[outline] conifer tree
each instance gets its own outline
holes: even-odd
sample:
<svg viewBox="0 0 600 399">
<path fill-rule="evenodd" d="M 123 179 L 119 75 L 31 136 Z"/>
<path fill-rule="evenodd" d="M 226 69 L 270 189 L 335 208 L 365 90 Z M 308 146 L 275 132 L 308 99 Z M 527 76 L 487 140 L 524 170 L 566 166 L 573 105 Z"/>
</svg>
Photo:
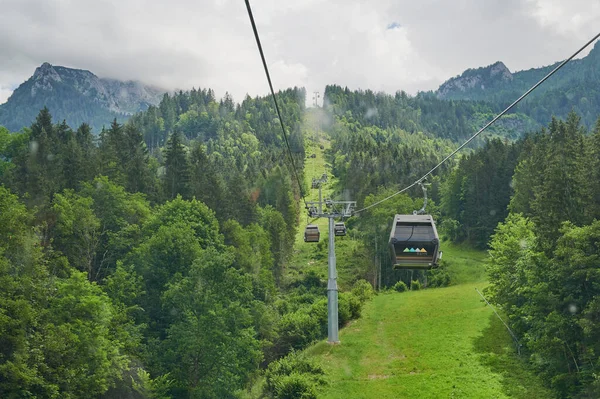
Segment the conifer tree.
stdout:
<svg viewBox="0 0 600 399">
<path fill-rule="evenodd" d="M 91 128 L 88 124 L 84 123 L 77 130 L 75 134 L 75 139 L 81 151 L 82 161 L 81 165 L 80 165 L 82 180 L 91 181 L 95 176 L 97 158 L 96 153 L 97 149 L 94 144 L 94 137 L 92 133 Z"/>
<path fill-rule="evenodd" d="M 177 121 L 177 116 L 175 107 L 174 102 L 167 92 L 165 93 L 159 105 L 160 112 L 163 120 L 164 120 L 164 128 L 166 132 L 170 132 L 174 127 Z"/>
<path fill-rule="evenodd" d="M 582 168 L 583 138 L 583 130 L 580 124 L 580 119 L 575 113 L 571 113 L 565 122 L 554 119 L 550 125 L 550 135 L 543 168 L 535 173 L 541 173 L 543 177 L 540 187 L 534 190 L 535 197 L 532 203 L 533 220 L 537 227 L 541 245 L 547 250 L 553 249 L 559 234 L 559 228 L 561 223 L 568 220 L 576 224 L 583 223 L 583 172 Z"/>
<path fill-rule="evenodd" d="M 152 185 L 152 180 L 148 163 L 148 152 L 141 131 L 131 124 L 127 124 L 124 129 L 124 148 L 123 152 L 124 158 L 122 161 L 125 166 L 126 184 L 126 189 L 131 192 L 142 192 L 147 193 Z"/>
<path fill-rule="evenodd" d="M 600 117 L 595 126 L 592 136 L 586 141 L 588 144 L 587 166 L 585 170 L 586 176 L 585 175 L 586 180 L 587 196 L 586 200 L 587 204 L 585 208 L 586 212 L 586 221 L 590 222 L 595 219 L 600 220 Z"/>
<path fill-rule="evenodd" d="M 125 185 L 124 166 L 122 162 L 125 157 L 122 155 L 124 146 L 123 125 L 120 125 L 115 118 L 111 124 L 110 129 L 103 129 L 100 136 L 101 144 L 100 143 L 99 153 L 101 164 L 100 173 L 109 177 L 110 180 L 120 185 Z"/>
<path fill-rule="evenodd" d="M 165 172 L 163 185 L 165 196 L 169 199 L 175 198 L 178 194 L 185 198 L 189 198 L 190 180 L 190 166 L 187 158 L 186 149 L 182 142 L 181 134 L 177 129 L 169 138 L 165 151 Z"/>
<path fill-rule="evenodd" d="M 223 203 L 225 195 L 224 188 L 224 182 L 220 179 L 220 175 L 212 165 L 202 144 L 196 144 L 192 150 L 190 155 L 191 177 L 191 181 L 190 186 L 191 194 L 204 203 L 210 208 L 215 211 L 219 218 L 224 215 L 223 210 Z"/>
<path fill-rule="evenodd" d="M 20 191 L 23 193 L 28 193 L 28 205 L 35 205 L 39 206 L 47 203 L 52 191 L 53 183 L 49 172 L 51 171 L 55 156 L 52 152 L 53 148 L 54 130 L 52 123 L 52 118 L 48 108 L 44 107 L 36 117 L 36 121 L 32 124 L 29 145 L 29 153 L 19 160 L 25 164 L 19 170 L 17 177 L 17 185 L 21 187 Z"/>
</svg>

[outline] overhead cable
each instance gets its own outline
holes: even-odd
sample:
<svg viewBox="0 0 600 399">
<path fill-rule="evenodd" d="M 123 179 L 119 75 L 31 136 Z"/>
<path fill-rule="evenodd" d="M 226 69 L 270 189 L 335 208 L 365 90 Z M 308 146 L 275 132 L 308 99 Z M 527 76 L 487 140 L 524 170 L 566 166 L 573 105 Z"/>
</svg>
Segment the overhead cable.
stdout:
<svg viewBox="0 0 600 399">
<path fill-rule="evenodd" d="M 600 37 L 600 33 L 598 33 L 590 40 L 568 58 L 563 61 L 544 77 L 523 94 L 516 100 L 483 127 L 455 150 L 441 161 L 429 171 L 417 180 L 408 186 L 385 198 L 370 205 L 356 211 L 353 213 L 357 214 L 376 206 L 406 191 L 418 184 L 431 174 L 463 148 L 510 110 L 534 90 L 555 73 L 559 70 L 592 43 Z"/>
<path fill-rule="evenodd" d="M 250 0 L 245 0 L 247 10 L 250 20 L 256 41 L 260 54 L 265 72 L 278 116 L 283 134 L 284 139 L 289 155 L 292 167 L 300 192 L 303 201 L 306 207 L 307 206 L 305 197 L 299 177 L 288 139 L 285 127 L 275 92 L 272 83 L 268 67 L 265 58 L 261 43 L 249 1 Z"/>
</svg>

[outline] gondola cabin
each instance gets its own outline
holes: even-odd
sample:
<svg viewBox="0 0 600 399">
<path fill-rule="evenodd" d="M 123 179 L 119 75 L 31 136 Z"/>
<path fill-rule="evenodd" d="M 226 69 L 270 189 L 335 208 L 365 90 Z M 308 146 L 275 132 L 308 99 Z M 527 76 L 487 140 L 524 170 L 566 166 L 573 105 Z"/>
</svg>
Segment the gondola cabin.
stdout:
<svg viewBox="0 0 600 399">
<path fill-rule="evenodd" d="M 304 241 L 307 242 L 319 242 L 320 236 L 320 232 L 318 226 L 310 224 L 305 228 L 304 237 Z"/>
<path fill-rule="evenodd" d="M 432 215 L 396 215 L 394 221 L 390 235 L 389 243 L 392 259 L 394 269 L 429 269 L 436 266 L 441 255 L 439 251 L 439 238 Z"/>
<path fill-rule="evenodd" d="M 345 236 L 346 234 L 346 227 L 344 223 L 342 222 L 336 222 L 334 226 L 334 235 L 337 236 Z"/>
</svg>

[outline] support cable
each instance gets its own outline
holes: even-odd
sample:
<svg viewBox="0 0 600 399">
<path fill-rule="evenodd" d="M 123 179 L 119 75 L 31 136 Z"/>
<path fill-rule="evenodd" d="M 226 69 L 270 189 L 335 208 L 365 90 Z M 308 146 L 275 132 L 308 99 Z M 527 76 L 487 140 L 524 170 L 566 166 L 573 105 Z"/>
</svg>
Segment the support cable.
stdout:
<svg viewBox="0 0 600 399">
<path fill-rule="evenodd" d="M 272 83 L 270 75 L 264 54 L 259 36 L 249 1 L 250 0 L 245 0 L 247 10 L 250 20 L 256 41 L 260 54 L 265 72 L 278 116 L 290 159 L 293 171 L 299 188 L 300 194 L 305 205 L 305 207 L 307 206 L 305 197 L 299 177 L 290 146 L 283 121 L 279 106 Z"/>
<path fill-rule="evenodd" d="M 544 77 L 523 94 L 516 100 L 483 127 L 466 141 L 420 178 L 413 183 L 399 191 L 387 197 L 368 206 L 354 212 L 356 214 L 362 212 L 378 205 L 408 190 L 421 182 L 430 175 L 449 159 L 453 157 L 456 153 L 466 146 L 480 134 L 516 105 L 534 90 L 570 61 L 592 43 L 600 37 L 600 33 L 598 33 L 590 40 L 578 50 L 562 62 Z"/>
</svg>

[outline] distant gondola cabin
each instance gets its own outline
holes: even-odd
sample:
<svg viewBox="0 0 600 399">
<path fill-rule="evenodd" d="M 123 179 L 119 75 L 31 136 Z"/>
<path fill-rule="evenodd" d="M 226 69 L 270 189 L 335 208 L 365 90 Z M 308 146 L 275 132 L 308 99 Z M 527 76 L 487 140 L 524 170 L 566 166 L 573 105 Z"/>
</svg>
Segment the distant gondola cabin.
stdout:
<svg viewBox="0 0 600 399">
<path fill-rule="evenodd" d="M 305 228 L 304 237 L 304 241 L 307 242 L 319 242 L 320 236 L 320 232 L 318 226 L 310 224 Z"/>
<path fill-rule="evenodd" d="M 432 215 L 396 215 L 394 219 L 389 242 L 392 259 L 392 264 L 395 269 L 429 269 L 436 266 L 440 257 L 439 246 L 439 238 Z"/>
<path fill-rule="evenodd" d="M 345 236 L 346 234 L 346 227 L 344 223 L 342 222 L 336 222 L 334 226 L 334 235 L 337 236 Z"/>
</svg>

